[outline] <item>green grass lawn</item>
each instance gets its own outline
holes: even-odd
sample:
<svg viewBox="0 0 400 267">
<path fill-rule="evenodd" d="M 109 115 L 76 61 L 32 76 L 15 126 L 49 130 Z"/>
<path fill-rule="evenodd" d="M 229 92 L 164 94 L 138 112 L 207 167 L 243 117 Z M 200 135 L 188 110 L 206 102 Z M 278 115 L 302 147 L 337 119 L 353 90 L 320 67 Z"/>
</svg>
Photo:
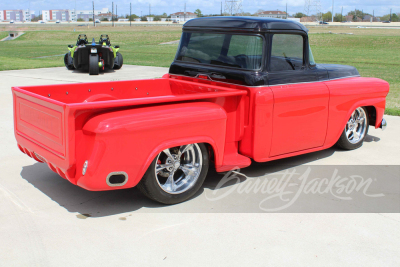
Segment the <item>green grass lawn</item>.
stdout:
<svg viewBox="0 0 400 267">
<path fill-rule="evenodd" d="M 110 27 L 88 28 L 76 27 L 78 31 L 74 32 L 73 27 L 67 26 L 62 27 L 50 26 L 48 27 L 27 27 L 18 29 L 27 33 L 13 41 L 0 42 L 0 70 L 7 70 L 64 66 L 62 55 L 66 53 L 68 44 L 74 44 L 79 33 L 86 33 L 89 39 L 93 38 L 97 41 L 101 33 L 109 33 L 112 45 L 120 45 L 125 64 L 168 67 L 172 61 L 178 45 L 159 45 L 161 43 L 180 39 L 181 27 L 162 26 L 156 27 L 152 26 L 144 27 Z M 387 99 L 386 114 L 400 115 L 400 30 L 390 29 L 361 29 L 338 27 L 315 27 L 310 29 L 310 40 L 315 60 L 321 63 L 344 64 L 356 66 L 363 77 L 375 77 L 383 79 L 390 83 L 391 89 Z M 0 39 L 6 37 L 8 28 L 3 26 L 0 30 Z M 335 34 L 329 34 L 329 31 L 336 33 L 353 33 L 353 35 Z"/>
</svg>

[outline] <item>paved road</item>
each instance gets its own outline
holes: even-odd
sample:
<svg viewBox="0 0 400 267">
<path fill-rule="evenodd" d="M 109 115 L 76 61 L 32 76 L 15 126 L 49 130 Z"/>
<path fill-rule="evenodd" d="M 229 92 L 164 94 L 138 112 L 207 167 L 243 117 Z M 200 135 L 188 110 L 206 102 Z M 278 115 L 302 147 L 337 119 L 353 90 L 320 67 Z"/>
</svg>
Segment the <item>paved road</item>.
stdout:
<svg viewBox="0 0 400 267">
<path fill-rule="evenodd" d="M 121 70 L 93 77 L 83 73 L 74 73 L 61 68 L 57 68 L 0 72 L 0 176 L 0 266 L 11 266 L 112 266 L 204 266 L 329 265 L 398 266 L 400 259 L 398 251 L 400 240 L 400 213 L 390 213 L 399 209 L 399 191 L 400 118 L 387 116 L 388 128 L 384 132 L 371 128 L 367 140 L 361 149 L 348 152 L 333 149 L 269 163 L 256 163 L 241 172 L 246 176 L 236 176 L 237 184 L 226 183 L 219 188 L 222 177 L 211 170 L 202 191 L 192 200 L 175 206 L 162 206 L 147 200 L 135 189 L 104 192 L 89 192 L 73 185 L 52 172 L 43 164 L 37 163 L 18 150 L 13 134 L 11 86 L 118 80 L 160 77 L 169 69 L 137 66 L 124 66 Z M 292 206 L 283 209 L 279 197 L 272 199 L 269 208 L 259 202 L 269 196 L 261 193 L 247 193 L 236 185 L 251 185 L 249 181 L 272 182 L 276 174 L 296 169 L 297 173 L 305 173 L 310 167 L 315 177 L 330 177 L 336 168 L 341 172 L 351 172 L 362 173 L 363 178 L 374 177 L 373 185 L 368 192 L 369 198 L 359 192 L 350 194 L 352 200 L 344 200 L 334 194 L 306 194 L 301 185 L 295 185 L 286 191 L 302 191 L 302 196 L 297 199 L 292 195 L 287 195 L 296 200 Z M 355 211 L 377 211 L 380 213 L 344 213 Z M 264 212 L 274 208 L 285 213 Z M 329 213 L 308 213 L 304 212 L 333 212 Z M 370 197 L 379 194 L 385 195 L 380 197 Z"/>
</svg>

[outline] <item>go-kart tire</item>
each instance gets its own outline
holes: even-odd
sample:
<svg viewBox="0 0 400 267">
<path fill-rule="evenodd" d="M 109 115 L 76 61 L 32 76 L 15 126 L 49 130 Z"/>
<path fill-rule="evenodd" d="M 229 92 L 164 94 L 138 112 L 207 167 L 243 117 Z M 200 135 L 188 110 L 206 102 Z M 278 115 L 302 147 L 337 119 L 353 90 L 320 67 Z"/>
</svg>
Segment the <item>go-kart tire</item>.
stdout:
<svg viewBox="0 0 400 267">
<path fill-rule="evenodd" d="M 116 53 L 116 57 L 114 61 L 114 65 L 113 69 L 120 69 L 122 67 L 123 63 L 123 59 L 122 55 L 118 52 Z"/>
<path fill-rule="evenodd" d="M 90 55 L 89 58 L 89 75 L 98 75 L 99 73 L 99 67 L 98 63 L 99 61 L 99 57 L 96 53 L 96 55 Z"/>
<path fill-rule="evenodd" d="M 67 52 L 69 53 L 66 53 L 64 57 L 64 61 L 65 65 L 68 70 L 73 70 L 75 69 L 73 63 L 73 58 L 71 56 L 71 52 Z"/>
</svg>

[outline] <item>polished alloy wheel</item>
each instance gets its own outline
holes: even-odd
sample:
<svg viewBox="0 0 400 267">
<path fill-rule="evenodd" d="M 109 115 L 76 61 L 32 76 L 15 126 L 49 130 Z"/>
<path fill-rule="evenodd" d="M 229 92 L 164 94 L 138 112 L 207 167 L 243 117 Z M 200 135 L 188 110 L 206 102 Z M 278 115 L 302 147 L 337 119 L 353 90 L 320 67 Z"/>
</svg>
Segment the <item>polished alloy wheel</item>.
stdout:
<svg viewBox="0 0 400 267">
<path fill-rule="evenodd" d="M 190 144 L 163 150 L 157 157 L 155 167 L 155 175 L 159 186 L 166 192 L 170 194 L 179 194 L 188 190 L 194 186 L 201 172 L 202 166 L 202 158 L 203 158 L 201 150 L 198 144 Z"/>
<path fill-rule="evenodd" d="M 367 123 L 366 114 L 363 108 L 359 107 L 352 114 L 350 118 L 347 123 L 345 131 L 348 141 L 353 144 L 356 144 L 361 141 L 364 137 L 366 133 Z"/>
</svg>

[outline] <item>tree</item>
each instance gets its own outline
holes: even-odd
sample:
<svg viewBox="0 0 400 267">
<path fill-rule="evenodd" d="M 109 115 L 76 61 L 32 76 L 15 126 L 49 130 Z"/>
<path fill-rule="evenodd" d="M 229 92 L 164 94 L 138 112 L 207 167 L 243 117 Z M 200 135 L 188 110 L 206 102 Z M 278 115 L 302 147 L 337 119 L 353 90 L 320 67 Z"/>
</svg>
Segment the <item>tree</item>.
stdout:
<svg viewBox="0 0 400 267">
<path fill-rule="evenodd" d="M 371 14 L 367 13 L 365 13 L 361 10 L 356 9 L 355 11 L 351 11 L 346 15 L 351 16 L 353 17 L 353 21 L 357 21 L 358 17 L 359 18 L 363 20 L 366 15 L 370 15 L 371 17 Z"/>
<path fill-rule="evenodd" d="M 161 21 L 161 16 L 157 15 L 153 17 L 155 18 L 152 20 L 157 21 Z"/>
<path fill-rule="evenodd" d="M 346 19 L 344 15 L 343 17 L 341 13 L 336 13 L 334 17 L 334 22 L 341 22 Z"/>
<path fill-rule="evenodd" d="M 100 21 L 110 21 L 106 18 L 104 18 Z"/>
<path fill-rule="evenodd" d="M 332 18 L 332 14 L 329 10 L 327 13 L 323 13 L 322 16 L 322 20 L 326 22 L 331 20 Z"/>
<path fill-rule="evenodd" d="M 167 13 L 164 12 L 161 16 L 163 18 L 167 18 L 168 17 Z"/>
<path fill-rule="evenodd" d="M 243 11 L 242 16 L 251 16 L 253 15 L 249 12 L 244 12 Z"/>
<path fill-rule="evenodd" d="M 35 17 L 32 19 L 31 20 L 32 22 L 36 22 L 40 20 L 42 20 L 42 15 L 38 15 L 40 16 Z"/>
<path fill-rule="evenodd" d="M 397 14 L 393 13 L 392 12 L 391 21 L 392 22 L 398 22 L 399 20 L 399 16 Z M 383 15 L 385 16 L 380 17 L 381 21 L 389 21 L 390 19 L 390 14 L 386 14 L 388 15 Z"/>
<path fill-rule="evenodd" d="M 198 16 L 196 17 L 202 17 L 203 16 L 200 9 L 196 9 L 194 13 Z"/>
<path fill-rule="evenodd" d="M 301 13 L 303 12 L 298 12 L 295 14 L 294 15 L 295 18 L 300 18 L 305 17 L 308 15 Z"/>
<path fill-rule="evenodd" d="M 91 18 L 89 18 L 89 21 L 93 21 L 93 19 Z"/>
<path fill-rule="evenodd" d="M 140 20 L 141 21 L 147 21 L 147 18 L 144 16 L 142 16 Z"/>
<path fill-rule="evenodd" d="M 130 20 L 133 21 L 135 21 L 133 20 L 140 17 L 135 14 L 132 14 Z M 129 15 L 127 15 L 126 18 L 129 19 Z"/>
<path fill-rule="evenodd" d="M 80 18 L 78 18 L 77 21 L 84 21 L 84 19 Z"/>
</svg>

